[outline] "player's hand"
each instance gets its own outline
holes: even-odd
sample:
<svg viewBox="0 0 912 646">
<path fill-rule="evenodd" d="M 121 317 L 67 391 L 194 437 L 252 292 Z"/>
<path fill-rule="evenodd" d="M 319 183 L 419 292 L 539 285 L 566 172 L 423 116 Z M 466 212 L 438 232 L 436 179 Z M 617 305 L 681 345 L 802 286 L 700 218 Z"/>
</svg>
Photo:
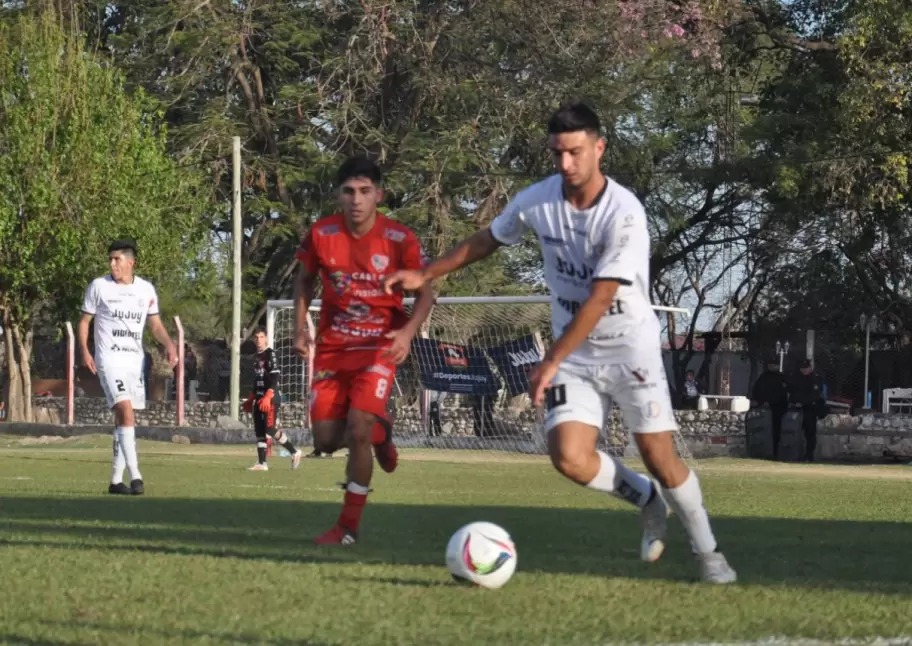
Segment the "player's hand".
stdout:
<svg viewBox="0 0 912 646">
<path fill-rule="evenodd" d="M 97 374 L 97 368 L 93 356 L 87 352 L 83 352 L 83 363 L 85 367 L 89 369 L 92 374 Z"/>
<path fill-rule="evenodd" d="M 173 343 L 168 346 L 166 350 L 168 363 L 171 368 L 173 368 L 178 365 L 179 359 L 178 352 L 176 347 Z"/>
<path fill-rule="evenodd" d="M 558 371 L 558 364 L 549 360 L 544 360 L 535 367 L 530 377 L 530 387 L 529 392 L 534 405 L 538 407 L 542 406 L 544 402 L 545 392 L 550 386 L 553 379 Z"/>
<path fill-rule="evenodd" d="M 302 359 L 307 358 L 310 353 L 310 350 L 313 344 L 313 338 L 309 330 L 305 328 L 296 333 L 294 342 L 292 348 L 293 353 Z"/>
<path fill-rule="evenodd" d="M 274 396 L 274 391 L 270 389 L 265 392 L 264 396 L 260 400 L 258 406 L 259 410 L 263 413 L 267 413 L 272 405 L 272 401 Z"/>
<path fill-rule="evenodd" d="M 388 357 L 397 365 L 402 363 L 407 358 L 410 348 L 410 344 L 415 334 L 405 328 L 400 329 L 392 331 L 386 334 L 385 338 L 389 339 L 393 342 L 383 353 L 383 357 Z"/>
<path fill-rule="evenodd" d="M 383 284 L 386 294 L 390 295 L 395 291 L 416 291 L 422 287 L 427 281 L 426 275 L 423 271 L 411 270 L 400 270 L 391 274 L 384 279 Z"/>
</svg>

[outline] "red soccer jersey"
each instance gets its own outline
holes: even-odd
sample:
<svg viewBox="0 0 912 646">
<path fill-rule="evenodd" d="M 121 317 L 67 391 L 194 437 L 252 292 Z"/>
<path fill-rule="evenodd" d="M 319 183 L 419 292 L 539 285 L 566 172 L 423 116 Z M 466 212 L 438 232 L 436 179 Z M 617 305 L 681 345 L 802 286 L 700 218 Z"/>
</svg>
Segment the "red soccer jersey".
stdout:
<svg viewBox="0 0 912 646">
<path fill-rule="evenodd" d="M 325 349 L 386 346 L 390 342 L 383 335 L 403 326 L 407 320 L 402 292 L 386 295 L 381 284 L 384 277 L 398 270 L 423 268 L 424 258 L 417 237 L 409 228 L 378 213 L 376 222 L 371 231 L 361 238 L 352 237 L 341 213 L 318 220 L 304 236 L 295 256 L 311 275 L 319 273 L 323 286 L 321 307 L 316 339 L 317 345 Z"/>
</svg>

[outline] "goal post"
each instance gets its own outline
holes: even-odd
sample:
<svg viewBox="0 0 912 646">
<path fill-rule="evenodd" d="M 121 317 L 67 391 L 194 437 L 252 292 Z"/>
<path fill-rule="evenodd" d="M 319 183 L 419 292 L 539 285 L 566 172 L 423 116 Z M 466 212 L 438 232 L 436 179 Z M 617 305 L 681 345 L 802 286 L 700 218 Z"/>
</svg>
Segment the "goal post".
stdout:
<svg viewBox="0 0 912 646">
<path fill-rule="evenodd" d="M 527 394 L 529 369 L 539 361 L 551 342 L 551 299 L 547 296 L 438 297 L 421 333 L 413 341 L 409 358 L 399 367 L 392 388 L 392 404 L 396 411 L 395 437 L 398 445 L 405 448 L 464 449 L 534 454 L 545 454 L 541 411 L 534 409 Z M 282 426 L 309 429 L 308 408 L 310 385 L 314 377 L 312 360 L 301 360 L 291 351 L 294 340 L 294 313 L 292 300 L 276 300 L 267 302 L 266 334 L 281 370 Z M 606 425 L 600 443 L 603 449 L 620 456 L 635 454 L 634 444 L 616 421 Z M 653 306 L 657 313 L 690 318 L 689 309 Z M 315 327 L 319 315 L 320 299 L 310 305 L 308 324 Z M 680 452 L 690 457 L 680 437 L 676 437 Z M 415 300 L 407 298 L 404 303 L 409 309 Z"/>
</svg>

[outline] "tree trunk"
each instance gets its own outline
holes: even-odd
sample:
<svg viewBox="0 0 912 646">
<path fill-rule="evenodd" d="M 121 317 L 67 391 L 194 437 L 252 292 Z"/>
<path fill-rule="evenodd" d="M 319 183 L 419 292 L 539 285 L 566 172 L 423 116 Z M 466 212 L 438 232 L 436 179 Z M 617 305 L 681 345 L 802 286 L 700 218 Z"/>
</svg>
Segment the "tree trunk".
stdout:
<svg viewBox="0 0 912 646">
<path fill-rule="evenodd" d="M 33 334 L 29 327 L 23 332 L 23 324 L 15 320 L 9 311 L 4 309 L 1 313 L 8 372 L 8 399 L 7 404 L 9 421 L 32 422 L 32 390 L 30 368 Z"/>
</svg>

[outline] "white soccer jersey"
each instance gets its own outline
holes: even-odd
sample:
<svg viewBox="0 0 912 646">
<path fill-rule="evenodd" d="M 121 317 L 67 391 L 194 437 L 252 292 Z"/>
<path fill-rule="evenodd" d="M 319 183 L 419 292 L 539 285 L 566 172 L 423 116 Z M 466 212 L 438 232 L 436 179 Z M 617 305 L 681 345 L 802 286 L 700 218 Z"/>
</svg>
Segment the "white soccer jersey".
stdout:
<svg viewBox="0 0 912 646">
<path fill-rule="evenodd" d="M 144 356 L 142 337 L 147 316 L 159 314 L 158 299 L 153 284 L 136 276 L 131 284 L 119 284 L 109 275 L 92 281 L 87 290 L 82 310 L 94 316 L 95 361 L 100 369 L 107 367 L 141 368 Z"/>
<path fill-rule="evenodd" d="M 592 207 L 578 211 L 564 197 L 561 176 L 554 175 L 521 191 L 493 221 L 490 230 L 496 241 L 508 245 L 516 245 L 530 228 L 537 235 L 544 259 L 545 281 L 551 293 L 553 334 L 555 338 L 561 335 L 583 302 L 590 297 L 592 282 L 596 280 L 613 280 L 620 283 L 614 302 L 587 339 L 567 358 L 568 362 L 589 365 L 602 364 L 627 357 L 630 350 L 647 340 L 653 345 L 659 342 L 660 326 L 652 308 L 649 293 L 650 238 L 643 206 L 630 191 L 609 178 L 605 189 Z"/>
</svg>

